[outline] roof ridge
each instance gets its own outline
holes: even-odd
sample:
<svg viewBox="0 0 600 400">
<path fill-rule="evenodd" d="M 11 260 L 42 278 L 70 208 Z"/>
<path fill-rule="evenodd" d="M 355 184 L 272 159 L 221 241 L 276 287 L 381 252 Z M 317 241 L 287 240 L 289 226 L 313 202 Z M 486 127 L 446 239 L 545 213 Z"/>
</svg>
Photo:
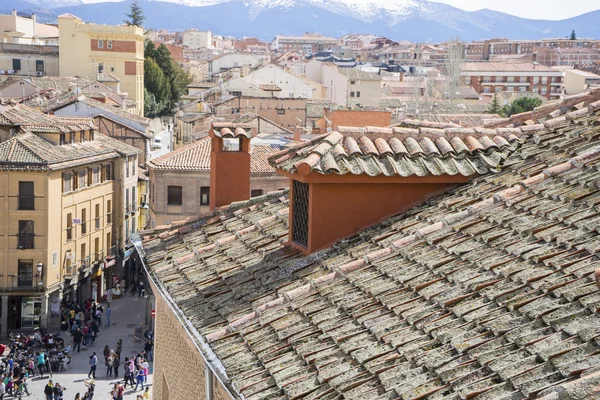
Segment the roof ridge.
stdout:
<svg viewBox="0 0 600 400">
<path fill-rule="evenodd" d="M 448 215 L 441 220 L 416 230 L 410 234 L 393 242 L 389 247 L 385 247 L 367 254 L 361 258 L 355 259 L 334 269 L 331 273 L 313 279 L 308 283 L 287 292 L 283 292 L 279 298 L 260 305 L 252 312 L 242 316 L 231 322 L 225 327 L 206 335 L 206 342 L 211 343 L 218 340 L 254 322 L 266 311 L 283 306 L 321 286 L 335 281 L 346 274 L 363 268 L 373 261 L 399 251 L 403 247 L 423 238 L 427 235 L 445 228 L 463 220 L 496 203 L 502 202 L 519 195 L 527 187 L 538 184 L 548 179 L 573 169 L 580 169 L 592 161 L 600 160 L 600 144 L 589 150 L 569 159 L 568 161 L 543 170 L 542 172 L 520 181 L 512 186 L 469 206 L 463 211 Z"/>
</svg>

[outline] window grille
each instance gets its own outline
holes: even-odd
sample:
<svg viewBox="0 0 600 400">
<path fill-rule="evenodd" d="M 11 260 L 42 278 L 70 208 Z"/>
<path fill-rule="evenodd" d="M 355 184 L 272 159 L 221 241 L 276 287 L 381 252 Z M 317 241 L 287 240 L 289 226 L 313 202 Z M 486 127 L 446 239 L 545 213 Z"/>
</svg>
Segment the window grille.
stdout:
<svg viewBox="0 0 600 400">
<path fill-rule="evenodd" d="M 295 180 L 293 182 L 293 210 L 292 233 L 292 240 L 297 243 L 305 247 L 308 247 L 308 227 L 309 205 L 309 185 Z"/>
</svg>

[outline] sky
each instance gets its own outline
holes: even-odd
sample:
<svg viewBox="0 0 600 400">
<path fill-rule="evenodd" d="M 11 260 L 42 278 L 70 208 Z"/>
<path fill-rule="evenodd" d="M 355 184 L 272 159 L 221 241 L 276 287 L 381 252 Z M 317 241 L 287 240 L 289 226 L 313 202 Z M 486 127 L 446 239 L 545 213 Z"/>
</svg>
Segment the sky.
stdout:
<svg viewBox="0 0 600 400">
<path fill-rule="evenodd" d="M 537 19 L 562 20 L 600 9 L 600 0 L 492 0 L 431 0 L 433 1 L 448 4 L 467 11 L 473 11 L 486 8 L 526 18 Z"/>
</svg>

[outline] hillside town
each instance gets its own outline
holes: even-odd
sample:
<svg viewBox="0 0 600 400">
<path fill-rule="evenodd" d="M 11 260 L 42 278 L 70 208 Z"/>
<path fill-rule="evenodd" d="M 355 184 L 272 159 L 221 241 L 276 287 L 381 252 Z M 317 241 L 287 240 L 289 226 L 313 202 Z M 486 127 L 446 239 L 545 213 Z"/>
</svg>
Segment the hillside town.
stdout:
<svg viewBox="0 0 600 400">
<path fill-rule="evenodd" d="M 95 24 L 65 12 L 51 25 L 16 10 L 0 16 L 0 166 L 2 170 L 0 230 L 0 393 L 44 395 L 49 385 L 53 400 L 72 397 L 123 399 L 546 399 L 600 399 L 600 201 L 600 39 L 577 37 L 576 28 L 562 37 L 538 40 L 498 38 L 469 42 L 416 43 L 362 32 L 331 38 L 317 33 L 270 38 L 231 37 L 199 28 L 177 32 L 143 28 L 143 11 L 135 1 L 124 25 Z M 54 383 L 33 376 L 54 371 Z M 38 359 L 40 352 L 56 364 L 48 367 Z M 117 372 L 122 365 L 125 388 Z"/>
</svg>

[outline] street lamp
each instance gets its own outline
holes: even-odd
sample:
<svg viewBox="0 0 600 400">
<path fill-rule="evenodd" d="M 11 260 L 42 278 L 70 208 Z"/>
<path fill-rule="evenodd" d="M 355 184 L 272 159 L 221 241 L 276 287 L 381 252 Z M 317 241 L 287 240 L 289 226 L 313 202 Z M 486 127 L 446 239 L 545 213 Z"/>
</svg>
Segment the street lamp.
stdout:
<svg viewBox="0 0 600 400">
<path fill-rule="evenodd" d="M 43 266 L 42 262 L 38 262 L 36 266 L 37 273 L 36 277 L 38 277 L 38 278 L 42 276 Z M 40 286 L 43 285 L 43 282 L 40 278 L 38 281 L 38 285 Z"/>
</svg>

